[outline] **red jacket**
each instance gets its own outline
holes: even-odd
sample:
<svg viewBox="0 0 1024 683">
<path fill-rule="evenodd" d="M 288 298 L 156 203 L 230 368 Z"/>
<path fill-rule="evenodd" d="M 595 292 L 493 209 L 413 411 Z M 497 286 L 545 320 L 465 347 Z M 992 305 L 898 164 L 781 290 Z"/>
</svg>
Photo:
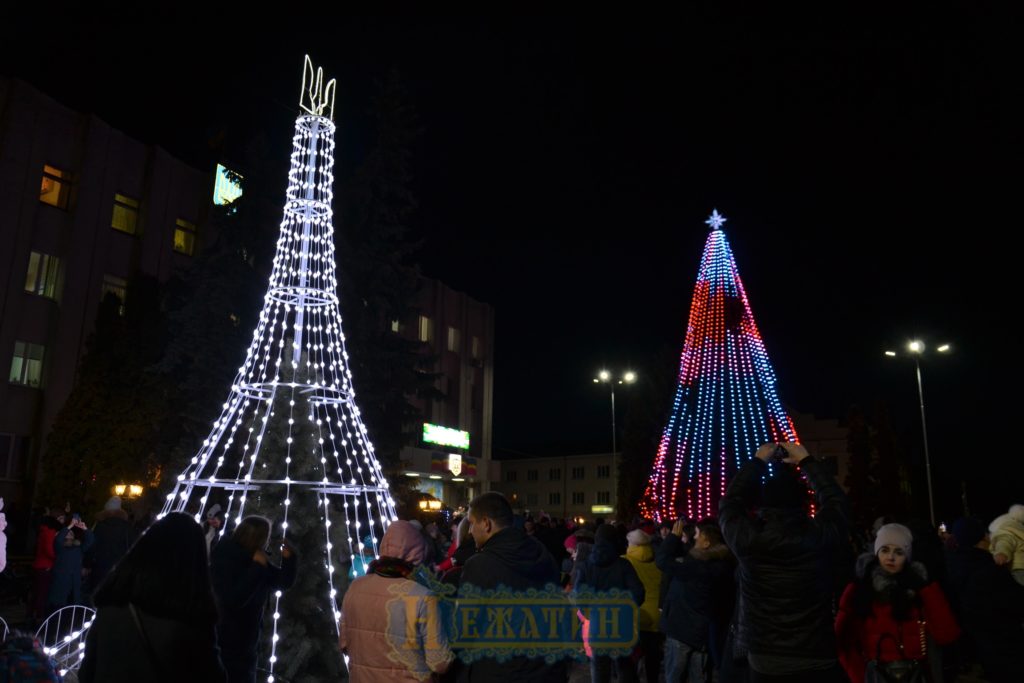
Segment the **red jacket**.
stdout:
<svg viewBox="0 0 1024 683">
<path fill-rule="evenodd" d="M 52 570 L 55 560 L 54 542 L 57 531 L 45 524 L 41 524 L 38 530 L 37 537 L 37 545 L 34 560 L 32 565 L 32 569 Z"/>
<path fill-rule="evenodd" d="M 453 538 L 446 553 L 446 558 L 444 561 L 437 565 L 437 571 L 440 573 L 450 570 L 454 565 L 452 558 L 456 551 L 458 546 L 457 540 Z"/>
<path fill-rule="evenodd" d="M 922 648 L 919 621 L 923 620 L 926 635 L 939 645 L 949 644 L 959 638 L 960 630 L 939 584 L 932 582 L 919 591 L 920 606 L 911 608 L 910 619 L 898 623 L 893 616 L 891 604 L 872 601 L 872 614 L 865 618 L 859 617 L 854 611 L 854 596 L 859 586 L 855 582 L 848 585 L 841 599 L 835 626 L 840 661 L 852 682 L 864 681 L 867 662 L 874 659 L 878 650 L 881 661 L 894 661 L 900 659 L 924 659 L 926 655 Z M 885 637 L 879 651 L 879 639 L 889 633 L 893 638 Z M 897 643 L 903 643 L 904 651 L 901 656 Z"/>
</svg>

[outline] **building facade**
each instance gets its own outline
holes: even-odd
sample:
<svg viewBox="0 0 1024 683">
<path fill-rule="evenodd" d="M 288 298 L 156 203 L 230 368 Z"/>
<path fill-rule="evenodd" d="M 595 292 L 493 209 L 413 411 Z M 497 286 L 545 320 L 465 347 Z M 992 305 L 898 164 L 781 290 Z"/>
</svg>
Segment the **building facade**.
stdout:
<svg viewBox="0 0 1024 683">
<path fill-rule="evenodd" d="M 617 466 L 618 458 L 610 454 L 572 455 L 501 460 L 495 462 L 495 476 L 490 487 L 504 494 L 518 513 L 535 515 L 547 514 L 553 517 L 589 520 L 599 517 L 613 518 L 617 504 Z"/>
<path fill-rule="evenodd" d="M 0 78 L 0 363 L 8 381 L 0 383 L 0 494 L 10 501 L 32 494 L 25 487 L 36 480 L 45 438 L 72 388 L 77 366 L 93 326 L 100 301 L 108 291 L 124 300 L 128 279 L 140 272 L 165 281 L 176 268 L 186 265 L 204 242 L 202 227 L 212 202 L 212 174 L 187 166 L 159 147 L 132 139 L 92 115 L 72 111 L 21 81 Z"/>
<path fill-rule="evenodd" d="M 842 425 L 838 419 L 830 419 L 818 418 L 811 414 L 790 412 L 800 438 L 801 442 L 811 455 L 824 462 L 828 470 L 843 488 L 847 489 L 846 480 L 849 469 L 848 429 Z"/>
<path fill-rule="evenodd" d="M 416 488 L 437 498 L 453 508 L 464 505 L 476 495 L 488 490 L 491 473 L 492 451 L 494 315 L 493 308 L 447 286 L 436 280 L 422 278 L 416 300 L 416 314 L 412 319 L 392 322 L 392 331 L 424 343 L 435 362 L 430 370 L 438 375 L 436 387 L 442 397 L 437 399 L 410 398 L 423 420 L 409 427 L 415 432 L 415 444 L 402 449 L 400 456 L 404 474 L 413 480 Z"/>
</svg>

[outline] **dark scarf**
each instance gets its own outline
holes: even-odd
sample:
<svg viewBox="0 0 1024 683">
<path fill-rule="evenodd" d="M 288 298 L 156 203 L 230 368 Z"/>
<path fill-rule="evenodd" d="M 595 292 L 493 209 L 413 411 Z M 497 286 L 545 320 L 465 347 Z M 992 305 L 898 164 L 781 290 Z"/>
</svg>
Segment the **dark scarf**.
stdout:
<svg viewBox="0 0 1024 683">
<path fill-rule="evenodd" d="M 857 573 L 859 579 L 855 603 L 855 609 L 858 616 L 866 617 L 872 613 L 872 603 L 877 602 L 891 605 L 893 618 L 899 621 L 908 621 L 911 617 L 911 608 L 920 606 L 917 588 L 922 581 L 927 582 L 927 571 L 921 563 L 908 561 L 899 574 L 890 574 L 883 569 L 874 555 L 865 555 L 858 560 Z"/>
<path fill-rule="evenodd" d="M 398 558 L 388 557 L 382 557 L 372 561 L 369 566 L 368 571 L 385 578 L 409 578 L 415 568 L 412 564 Z"/>
</svg>

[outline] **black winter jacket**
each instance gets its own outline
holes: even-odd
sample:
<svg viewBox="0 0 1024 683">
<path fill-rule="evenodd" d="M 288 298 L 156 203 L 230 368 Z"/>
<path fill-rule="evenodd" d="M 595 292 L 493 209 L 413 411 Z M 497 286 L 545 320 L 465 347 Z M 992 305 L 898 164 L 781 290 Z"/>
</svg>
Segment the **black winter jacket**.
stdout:
<svg viewBox="0 0 1024 683">
<path fill-rule="evenodd" d="M 263 621 L 264 608 L 272 591 L 288 589 L 295 582 L 298 558 L 294 553 L 283 561 L 280 568 L 269 563 L 264 566 L 254 561 L 251 554 L 230 537 L 225 537 L 214 548 L 211 561 L 211 581 L 220 615 L 220 622 L 217 628 L 217 637 L 221 650 L 221 659 L 229 672 L 255 668 L 258 643 Z"/>
<path fill-rule="evenodd" d="M 93 529 L 94 543 L 90 552 L 93 559 L 93 565 L 90 581 L 94 589 L 98 586 L 119 560 L 123 557 L 134 542 L 137 536 L 125 512 L 119 509 L 112 511 L 104 511 L 97 515 L 97 521 Z"/>
<path fill-rule="evenodd" d="M 473 555 L 467 560 L 460 578 L 460 596 L 465 594 L 469 586 L 484 590 L 500 588 L 521 591 L 533 588 L 540 590 L 549 584 L 557 587 L 559 580 L 559 570 L 552 556 L 541 543 L 518 528 L 508 527 L 497 532 Z M 512 657 L 502 663 L 492 658 L 478 659 L 462 668 L 459 674 L 459 681 L 471 683 L 518 683 L 522 681 L 536 681 L 540 683 L 563 683 L 566 679 L 565 661 L 547 664 L 542 658 Z"/>
<path fill-rule="evenodd" d="M 974 547 L 954 550 L 947 557 L 949 599 L 955 615 L 963 630 L 964 637 L 969 640 L 985 670 L 987 678 L 995 683 L 1020 681 L 1024 667 L 1022 663 L 1024 655 L 1024 586 L 1017 584 L 1006 569 L 996 565 L 990 552 Z"/>
<path fill-rule="evenodd" d="M 77 679 L 82 683 L 117 683 L 199 681 L 211 683 L 223 683 L 228 679 L 218 656 L 217 641 L 213 625 L 200 626 L 148 615 L 136 606 L 136 613 L 157 661 L 152 660 L 127 606 L 108 605 L 98 609 L 93 625 L 87 631 L 85 655 Z"/>
<path fill-rule="evenodd" d="M 578 585 L 574 586 L 574 592 L 589 590 L 600 592 L 616 589 L 629 591 L 638 607 L 645 601 L 646 593 L 643 584 L 632 565 L 627 559 L 619 555 L 618 550 L 613 544 L 602 539 L 598 539 L 593 546 L 579 576 Z"/>
<path fill-rule="evenodd" d="M 809 457 L 801 461 L 801 468 L 817 497 L 819 511 L 813 520 L 801 508 L 765 508 L 757 518 L 750 516 L 767 466 L 761 459 L 752 458 L 737 472 L 720 504 L 720 523 L 726 543 L 738 560 L 742 602 L 750 653 L 818 660 L 834 659 L 836 655 L 832 606 L 833 597 L 832 558 L 836 548 L 846 541 L 849 516 L 846 497 L 836 481 L 824 471 L 822 464 Z"/>
<path fill-rule="evenodd" d="M 696 648 L 705 648 L 715 641 L 716 651 L 720 648 L 731 611 L 731 600 L 733 563 L 731 554 L 726 546 L 720 545 L 703 550 L 694 547 L 680 562 L 676 558 L 678 547 L 683 545 L 678 536 L 670 534 L 662 543 L 656 557 L 657 566 L 669 579 L 668 593 L 663 604 L 660 629 L 669 637 Z"/>
</svg>

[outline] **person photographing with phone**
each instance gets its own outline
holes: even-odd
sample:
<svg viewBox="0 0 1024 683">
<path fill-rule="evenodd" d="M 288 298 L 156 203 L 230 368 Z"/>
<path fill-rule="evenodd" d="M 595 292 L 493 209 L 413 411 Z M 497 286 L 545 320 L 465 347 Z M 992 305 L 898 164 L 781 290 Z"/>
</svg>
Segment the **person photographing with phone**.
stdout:
<svg viewBox="0 0 1024 683">
<path fill-rule="evenodd" d="M 211 580 L 220 616 L 217 632 L 222 661 L 227 672 L 229 683 L 252 683 L 255 679 L 259 637 L 261 632 L 265 605 L 271 592 L 291 588 L 296 578 L 298 557 L 294 547 L 285 539 L 281 540 L 280 551 L 282 560 L 280 566 L 273 565 L 267 552 L 271 533 L 271 522 L 267 518 L 253 515 L 243 519 L 230 536 L 225 538 L 214 547 L 210 564 Z"/>
<path fill-rule="evenodd" d="M 65 606 L 82 604 L 82 567 L 84 553 L 90 549 L 94 541 L 94 536 L 82 520 L 79 513 L 64 516 L 65 525 L 57 532 L 53 542 L 55 557 L 48 599 L 51 612 Z"/>
<path fill-rule="evenodd" d="M 736 625 L 746 644 L 751 683 L 843 681 L 846 677 L 837 659 L 831 607 L 833 581 L 831 575 L 834 550 L 846 542 L 849 521 L 848 500 L 836 481 L 800 444 L 787 442 L 763 444 L 733 478 L 720 504 L 720 522 L 723 535 L 739 564 L 740 602 Z M 807 508 L 809 486 L 818 502 L 818 512 L 812 519 Z"/>
</svg>

